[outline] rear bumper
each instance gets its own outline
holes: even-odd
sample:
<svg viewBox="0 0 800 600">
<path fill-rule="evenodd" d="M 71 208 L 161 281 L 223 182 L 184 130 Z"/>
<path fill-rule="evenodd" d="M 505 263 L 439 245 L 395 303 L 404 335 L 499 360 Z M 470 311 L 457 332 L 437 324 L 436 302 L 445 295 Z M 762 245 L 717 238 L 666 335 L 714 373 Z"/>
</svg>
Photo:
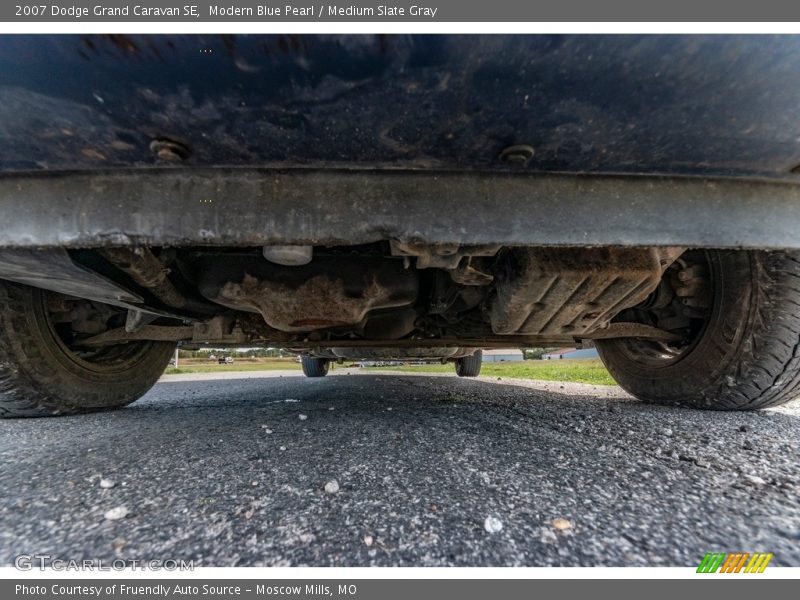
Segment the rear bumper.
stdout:
<svg viewBox="0 0 800 600">
<path fill-rule="evenodd" d="M 389 239 L 434 244 L 681 246 L 727 248 L 800 248 L 800 186 L 794 183 L 677 177 L 436 173 L 390 170 L 141 169 L 112 171 L 0 175 L 0 248 L 72 248 L 135 245 L 176 246 L 256 246 L 270 244 L 350 245 Z"/>
</svg>

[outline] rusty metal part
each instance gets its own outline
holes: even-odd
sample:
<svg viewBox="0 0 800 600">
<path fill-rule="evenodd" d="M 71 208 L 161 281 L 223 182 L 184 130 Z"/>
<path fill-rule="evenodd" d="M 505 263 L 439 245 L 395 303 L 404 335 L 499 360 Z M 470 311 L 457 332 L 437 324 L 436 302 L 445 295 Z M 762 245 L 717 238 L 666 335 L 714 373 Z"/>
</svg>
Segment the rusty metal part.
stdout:
<svg viewBox="0 0 800 600">
<path fill-rule="evenodd" d="M 349 293 L 343 280 L 338 278 L 335 274 L 315 276 L 296 288 L 291 288 L 276 282 L 257 279 L 247 273 L 241 282 L 229 282 L 222 287 L 219 295 L 214 300 L 225 305 L 258 310 L 270 326 L 283 331 L 308 331 L 313 329 L 351 326 L 361 323 L 372 309 L 407 305 L 407 300 L 403 299 L 393 302 L 394 289 L 381 284 L 376 278 L 365 280 L 359 295 L 354 296 Z"/>
<path fill-rule="evenodd" d="M 330 358 L 367 358 L 371 356 L 386 358 L 415 357 L 419 358 L 468 356 L 476 348 L 533 347 L 577 342 L 574 338 L 565 337 L 520 336 L 516 335 L 488 338 L 441 338 L 392 340 L 390 347 L 385 340 L 341 339 L 326 341 L 305 339 L 299 334 L 292 335 L 274 330 L 245 331 L 239 322 L 229 317 L 216 317 L 210 321 L 189 326 L 167 326 L 145 325 L 132 332 L 127 331 L 124 327 L 112 329 L 74 343 L 81 347 L 98 347 L 143 340 L 183 342 L 192 345 L 223 344 L 230 346 L 238 346 L 256 343 L 274 343 L 298 352 L 311 349 L 315 355 L 323 356 L 327 352 L 331 353 Z M 584 337 L 588 340 L 620 338 L 644 338 L 659 341 L 679 341 L 680 336 L 649 326 L 633 323 L 615 323 Z"/>
<path fill-rule="evenodd" d="M 466 245 L 452 244 L 439 244 L 435 245 L 416 243 L 408 243 L 395 240 L 390 240 L 391 256 L 407 256 L 416 258 L 416 265 L 418 269 L 436 268 L 451 270 L 457 269 L 463 258 L 468 257 L 491 257 L 496 255 L 501 246 L 494 244 Z"/>
<path fill-rule="evenodd" d="M 394 239 L 435 244 L 501 244 L 507 246 L 682 246 L 700 248 L 800 248 L 800 185 L 792 183 L 698 178 L 597 175 L 464 173 L 355 169 L 340 170 L 216 168 L 124 169 L 95 172 L 28 173 L 0 176 L 0 247 L 54 248 L 91 248 L 123 245 L 249 247 L 278 244 L 352 245 Z"/>
<path fill-rule="evenodd" d="M 395 348 L 450 347 L 491 348 L 500 349 L 532 347 L 560 346 L 579 343 L 574 337 L 510 336 L 496 336 L 494 337 L 465 337 L 419 338 L 396 340 L 391 340 L 391 347 Z M 312 349 L 315 353 L 320 350 L 332 347 L 389 347 L 386 340 L 366 340 L 356 339 L 348 340 L 340 339 L 325 341 L 300 339 L 292 342 L 285 342 L 282 347 L 293 350 L 302 349 Z"/>
<path fill-rule="evenodd" d="M 126 322 L 126 327 L 108 330 L 98 335 L 76 342 L 78 346 L 93 347 L 118 344 L 124 342 L 139 340 L 166 341 L 188 341 L 192 343 L 203 344 L 211 343 L 237 345 L 252 342 L 254 337 L 244 332 L 239 320 L 231 316 L 221 315 L 204 322 L 200 322 L 185 326 L 159 326 L 147 324 L 141 324 L 133 331 L 129 330 Z M 273 341 L 281 341 L 279 336 L 272 336 Z"/>
<path fill-rule="evenodd" d="M 204 322 L 195 323 L 192 335 L 192 342 L 203 343 L 213 343 L 238 344 L 245 343 L 251 340 L 251 336 L 244 332 L 240 322 L 233 317 L 225 315 L 221 315 Z"/>
<path fill-rule="evenodd" d="M 319 329 L 361 326 L 370 310 L 408 307 L 416 300 L 418 292 L 418 275 L 412 270 L 404 269 L 400 262 L 378 258 L 321 258 L 305 266 L 286 267 L 248 256 L 230 256 L 223 262 L 212 259 L 200 269 L 199 289 L 202 295 L 215 302 L 234 309 L 260 313 L 271 328 L 287 332 L 308 332 Z"/>
<path fill-rule="evenodd" d="M 663 271 L 683 250 L 679 248 L 568 248 L 555 250 L 548 248 L 518 248 L 507 251 L 496 268 L 496 296 L 491 304 L 489 313 L 492 330 L 497 334 L 519 334 L 548 336 L 567 335 L 583 337 L 608 323 L 620 310 L 641 303 L 659 285 Z"/>
<path fill-rule="evenodd" d="M 456 358 L 463 356 L 471 356 L 477 348 L 445 347 L 399 347 L 361 346 L 346 347 L 334 346 L 314 353 L 315 356 L 334 359 L 348 359 L 355 360 L 362 359 L 366 360 L 375 359 L 396 359 L 400 360 L 415 359 L 433 359 Z"/>
<path fill-rule="evenodd" d="M 194 326 L 180 326 L 174 327 L 146 325 L 133 332 L 129 332 L 123 327 L 108 330 L 100 334 L 81 340 L 75 340 L 74 345 L 81 347 L 98 347 L 123 343 L 133 341 L 140 341 L 144 340 L 177 342 L 191 339 L 193 334 Z"/>
<path fill-rule="evenodd" d="M 477 245 L 470 245 L 448 244 L 434 245 L 414 243 L 408 243 L 392 240 L 390 244 L 392 256 L 415 257 L 417 269 L 437 268 L 449 271 L 453 280 L 461 285 L 478 286 L 489 285 L 493 279 L 493 275 L 479 263 L 481 257 L 495 257 L 501 246 L 493 244 Z"/>
<path fill-rule="evenodd" d="M 450 275 L 454 282 L 464 285 L 475 286 L 483 286 L 491 284 L 493 280 L 493 275 L 487 270 L 483 270 L 472 257 L 464 257 L 461 261 L 456 269 L 450 271 Z"/>
<path fill-rule="evenodd" d="M 679 341 L 683 339 L 680 335 L 645 324 L 628 322 L 612 323 L 606 327 L 598 329 L 587 335 L 587 339 L 595 340 L 602 339 L 631 338 L 640 338 L 666 342 Z"/>
<path fill-rule="evenodd" d="M 262 316 L 257 313 L 247 313 L 241 312 L 234 316 L 227 316 L 217 317 L 217 319 L 224 319 L 229 323 L 232 319 L 236 327 L 242 334 L 249 343 L 256 342 L 265 345 L 281 345 L 290 342 L 295 341 L 299 338 L 299 334 L 279 331 L 267 325 Z M 212 329 L 208 329 L 201 335 L 207 338 L 211 335 Z M 200 332 L 196 328 L 194 340 L 200 340 L 201 336 Z M 213 319 L 207 323 L 213 323 Z"/>
<path fill-rule="evenodd" d="M 214 344 L 223 344 L 230 347 L 245 346 L 255 343 L 262 345 L 271 344 L 295 351 L 312 350 L 315 355 L 331 348 L 343 349 L 348 348 L 398 348 L 399 356 L 408 349 L 434 348 L 433 354 L 441 355 L 441 348 L 462 348 L 466 349 L 485 348 L 532 347 L 575 343 L 574 338 L 565 337 L 549 338 L 537 336 L 513 336 L 470 338 L 440 338 L 392 340 L 388 346 L 386 340 L 342 339 L 320 340 L 299 333 L 291 334 L 266 328 L 258 331 L 245 329 L 240 321 L 220 316 L 207 322 L 184 326 L 168 326 L 146 325 L 134 332 L 128 332 L 122 326 L 75 342 L 78 347 L 98 347 L 143 340 L 181 342 L 188 348 Z"/>
<path fill-rule="evenodd" d="M 169 271 L 149 249 L 144 247 L 133 247 L 129 248 L 105 248 L 98 251 L 113 264 L 128 274 L 136 283 L 146 288 L 165 304 L 174 308 L 185 308 L 187 303 L 185 298 L 168 279 Z"/>
</svg>

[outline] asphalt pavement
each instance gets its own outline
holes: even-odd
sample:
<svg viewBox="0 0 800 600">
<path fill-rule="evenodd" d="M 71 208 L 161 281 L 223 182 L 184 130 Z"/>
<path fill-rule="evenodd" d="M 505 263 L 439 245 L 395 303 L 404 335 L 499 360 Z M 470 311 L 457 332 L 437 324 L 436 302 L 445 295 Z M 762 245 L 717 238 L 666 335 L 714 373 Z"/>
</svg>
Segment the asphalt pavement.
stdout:
<svg viewBox="0 0 800 600">
<path fill-rule="evenodd" d="M 717 413 L 643 405 L 613 387 L 396 374 L 349 374 L 340 372 L 322 379 L 287 376 L 163 381 L 140 401 L 121 411 L 70 417 L 0 421 L 0 564 L 11 564 L 18 554 L 46 554 L 65 559 L 192 559 L 196 566 L 347 565 L 445 566 L 450 565 L 695 566 L 707 551 L 773 551 L 773 565 L 800 566 L 800 402 L 757 413 Z"/>
</svg>

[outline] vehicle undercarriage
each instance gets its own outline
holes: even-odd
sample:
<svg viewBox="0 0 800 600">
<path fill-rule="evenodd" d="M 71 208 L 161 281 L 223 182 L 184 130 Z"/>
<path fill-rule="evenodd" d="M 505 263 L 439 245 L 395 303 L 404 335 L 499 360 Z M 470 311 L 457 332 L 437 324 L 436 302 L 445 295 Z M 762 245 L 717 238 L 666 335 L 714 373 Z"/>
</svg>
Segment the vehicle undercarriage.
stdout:
<svg viewBox="0 0 800 600">
<path fill-rule="evenodd" d="M 800 272 L 800 154 L 795 113 L 800 90 L 787 84 L 786 69 L 800 59 L 798 44 L 762 37 L 580 36 L 73 36 L 36 38 L 21 36 L 0 49 L 0 247 L 0 415 L 48 414 L 118 406 L 134 401 L 157 379 L 175 348 L 273 346 L 300 354 L 307 376 L 324 376 L 331 361 L 407 358 L 452 361 L 459 376 L 478 375 L 482 348 L 594 345 L 614 378 L 636 397 L 655 402 L 727 409 L 762 408 L 792 399 L 800 387 L 800 316 L 794 315 Z"/>
</svg>

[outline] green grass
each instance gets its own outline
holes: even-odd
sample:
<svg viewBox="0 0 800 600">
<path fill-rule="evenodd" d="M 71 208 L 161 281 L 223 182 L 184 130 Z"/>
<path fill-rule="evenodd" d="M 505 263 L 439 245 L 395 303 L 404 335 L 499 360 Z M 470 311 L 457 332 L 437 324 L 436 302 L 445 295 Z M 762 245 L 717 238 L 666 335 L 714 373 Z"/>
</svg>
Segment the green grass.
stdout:
<svg viewBox="0 0 800 600">
<path fill-rule="evenodd" d="M 188 360 L 179 360 L 179 368 L 169 367 L 165 370 L 165 374 L 180 374 L 203 373 L 226 372 L 248 372 L 278 370 L 300 370 L 300 365 L 296 362 L 292 360 L 277 360 L 273 361 L 267 360 L 256 362 L 250 362 L 238 361 L 231 364 L 218 364 L 209 362 L 199 363 Z"/>
<path fill-rule="evenodd" d="M 482 376 L 580 383 L 599 385 L 614 385 L 615 383 L 599 359 L 586 359 L 584 360 L 530 360 L 512 363 L 483 363 L 481 371 Z M 192 359 L 184 359 L 179 362 L 179 368 L 169 367 L 164 374 L 179 374 L 229 372 L 251 372 L 277 370 L 300 370 L 300 365 L 292 359 L 260 359 L 256 361 L 237 360 L 234 364 L 225 365 Z M 445 364 L 409 365 L 398 367 L 364 367 L 361 372 L 381 371 L 435 373 L 454 373 L 454 364 Z M 332 364 L 331 368 L 342 368 Z"/>
<path fill-rule="evenodd" d="M 486 376 L 581 383 L 600 385 L 615 385 L 615 383 L 599 359 L 571 360 L 532 360 L 510 363 L 483 363 L 480 375 Z M 431 365 L 409 365 L 401 367 L 389 367 L 381 369 L 408 372 L 454 373 L 454 366 L 450 364 L 433 364 Z"/>
</svg>

